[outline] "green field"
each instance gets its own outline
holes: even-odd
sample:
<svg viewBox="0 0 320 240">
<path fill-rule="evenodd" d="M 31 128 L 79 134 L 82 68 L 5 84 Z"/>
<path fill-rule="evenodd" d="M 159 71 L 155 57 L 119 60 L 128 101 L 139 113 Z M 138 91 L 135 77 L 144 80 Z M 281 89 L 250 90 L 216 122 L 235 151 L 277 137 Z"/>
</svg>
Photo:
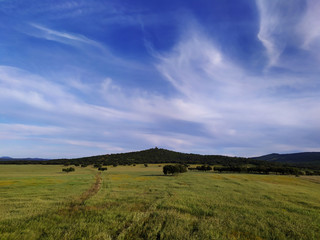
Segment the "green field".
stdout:
<svg viewBox="0 0 320 240">
<path fill-rule="evenodd" d="M 229 174 L 219 174 L 211 172 L 189 172 L 176 176 L 163 176 L 161 167 L 157 165 L 148 165 L 108 167 L 108 171 L 98 174 L 97 170 L 91 167 L 84 168 L 76 167 L 76 172 L 61 173 L 62 166 L 28 165 L 0 165 L 0 239 L 139 239 L 304 239 L 320 239 L 320 176 L 304 177 L 269 175 Z"/>
</svg>

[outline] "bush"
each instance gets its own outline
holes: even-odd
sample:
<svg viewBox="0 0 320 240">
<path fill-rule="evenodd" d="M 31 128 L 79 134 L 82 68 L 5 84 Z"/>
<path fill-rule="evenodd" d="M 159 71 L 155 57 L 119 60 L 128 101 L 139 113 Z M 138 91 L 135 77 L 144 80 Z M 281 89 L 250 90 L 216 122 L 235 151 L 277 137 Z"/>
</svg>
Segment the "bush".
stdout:
<svg viewBox="0 0 320 240">
<path fill-rule="evenodd" d="M 62 170 L 63 172 L 67 172 L 67 173 L 75 171 L 76 170 L 72 167 L 68 167 L 70 168 L 63 168 Z"/>
<path fill-rule="evenodd" d="M 186 172 L 187 172 L 187 168 L 184 165 L 178 164 L 174 165 L 165 165 L 163 168 L 163 172 L 165 175 L 170 174 L 174 175 L 175 174 Z"/>
<path fill-rule="evenodd" d="M 98 169 L 99 171 L 103 171 L 107 170 L 107 167 L 99 167 Z"/>
<path fill-rule="evenodd" d="M 196 169 L 200 171 L 211 171 L 212 169 L 212 167 L 204 165 L 200 166 L 197 166 Z"/>
</svg>

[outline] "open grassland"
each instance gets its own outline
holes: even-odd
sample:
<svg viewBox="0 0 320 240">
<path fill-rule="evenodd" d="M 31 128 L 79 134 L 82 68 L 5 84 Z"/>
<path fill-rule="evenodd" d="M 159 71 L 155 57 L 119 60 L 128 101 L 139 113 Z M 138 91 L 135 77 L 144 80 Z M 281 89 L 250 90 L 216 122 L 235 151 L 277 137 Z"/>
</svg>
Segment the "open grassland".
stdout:
<svg viewBox="0 0 320 240">
<path fill-rule="evenodd" d="M 62 166 L 23 165 L 25 166 L 3 165 L 0 169 L 0 239 L 184 239 L 320 239 L 320 177 L 304 177 L 265 175 L 231 174 L 219 174 L 211 172 L 189 172 L 176 176 L 163 176 L 161 167 L 157 165 L 148 165 L 108 167 L 108 171 L 98 174 L 96 169 L 76 167 L 76 171 L 68 174 L 61 172 Z"/>
</svg>

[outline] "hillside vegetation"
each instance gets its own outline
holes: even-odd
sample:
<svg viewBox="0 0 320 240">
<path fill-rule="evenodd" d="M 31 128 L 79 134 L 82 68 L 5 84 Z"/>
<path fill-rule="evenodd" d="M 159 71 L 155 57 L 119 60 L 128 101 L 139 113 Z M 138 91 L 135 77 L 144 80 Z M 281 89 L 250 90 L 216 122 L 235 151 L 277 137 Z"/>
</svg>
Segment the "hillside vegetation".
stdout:
<svg viewBox="0 0 320 240">
<path fill-rule="evenodd" d="M 315 166 L 309 166 L 309 168 L 298 166 L 296 164 L 292 165 L 289 163 L 281 163 L 281 161 L 277 161 L 270 155 L 259 158 L 252 158 L 234 157 L 218 155 L 206 155 L 182 153 L 158 148 L 153 148 L 146 150 L 126 153 L 110 154 L 89 157 L 70 159 L 61 159 L 37 161 L 33 160 L 18 160 L 0 161 L 0 164 L 31 164 L 54 165 L 60 165 L 62 164 L 66 166 L 70 165 L 81 166 L 85 167 L 89 165 L 93 165 L 99 167 L 109 165 L 117 166 L 118 165 L 129 165 L 155 163 L 172 163 L 183 164 L 187 166 L 191 164 L 198 164 L 214 166 L 214 170 L 221 172 L 255 173 L 262 174 L 268 174 L 272 173 L 277 174 L 308 175 L 320 175 L 320 170 Z"/>
<path fill-rule="evenodd" d="M 96 156 L 70 159 L 63 159 L 47 160 L 39 161 L 27 159 L 20 159 L 16 161 L 12 160 L 8 161 L 0 161 L 0 164 L 70 164 L 68 165 L 77 164 L 84 164 L 88 165 L 98 163 L 104 163 L 108 165 L 114 165 L 112 164 L 122 165 L 133 164 L 156 163 L 173 163 L 190 164 L 229 165 L 236 165 L 251 164 L 255 165 L 276 166 L 280 166 L 281 164 L 267 162 L 250 158 L 236 157 L 225 156 L 219 155 L 206 155 L 183 153 L 157 148 L 154 148 L 146 150 L 126 153 L 109 154 Z"/>
</svg>

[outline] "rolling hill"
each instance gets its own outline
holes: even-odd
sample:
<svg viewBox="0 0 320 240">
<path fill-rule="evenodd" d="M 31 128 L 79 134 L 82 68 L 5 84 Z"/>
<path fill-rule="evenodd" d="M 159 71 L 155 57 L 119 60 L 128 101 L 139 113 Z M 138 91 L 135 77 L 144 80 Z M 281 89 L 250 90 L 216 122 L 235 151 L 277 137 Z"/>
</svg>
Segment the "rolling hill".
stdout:
<svg viewBox="0 0 320 240">
<path fill-rule="evenodd" d="M 52 160 L 36 158 L 19 158 L 21 159 L 5 157 L 0 158 L 0 164 L 80 164 L 88 165 L 98 163 L 109 165 L 117 164 L 118 165 L 137 164 L 150 163 L 171 163 L 194 164 L 225 165 L 243 165 L 247 164 L 264 166 L 267 167 L 285 165 L 308 168 L 320 169 L 320 152 L 309 152 L 286 154 L 279 154 L 275 153 L 253 158 L 234 157 L 219 155 L 204 155 L 188 153 L 184 153 L 158 148 L 152 148 L 146 150 L 124 153 L 109 154 L 71 159 L 54 159 Z"/>
<path fill-rule="evenodd" d="M 262 160 L 240 157 L 234 157 L 219 155 L 202 155 L 198 154 L 186 153 L 177 152 L 165 149 L 157 148 L 152 148 L 146 150 L 124 153 L 109 154 L 79 158 L 69 159 L 58 159 L 42 161 L 29 159 L 12 159 L 5 161 L 0 161 L 0 164 L 67 164 L 71 165 L 74 164 L 82 164 L 87 165 L 99 163 L 99 164 L 112 165 L 142 164 L 147 163 L 170 163 L 193 164 L 225 165 L 229 166 L 234 165 L 241 165 L 250 164 L 254 165 L 275 166 L 282 165 L 275 162 L 270 162 Z"/>
<path fill-rule="evenodd" d="M 252 159 L 265 161 L 274 162 L 285 164 L 289 164 L 293 166 L 302 167 L 312 168 L 316 168 L 320 169 L 320 152 L 300 152 L 302 153 L 281 154 L 275 153 L 253 158 Z"/>
</svg>

